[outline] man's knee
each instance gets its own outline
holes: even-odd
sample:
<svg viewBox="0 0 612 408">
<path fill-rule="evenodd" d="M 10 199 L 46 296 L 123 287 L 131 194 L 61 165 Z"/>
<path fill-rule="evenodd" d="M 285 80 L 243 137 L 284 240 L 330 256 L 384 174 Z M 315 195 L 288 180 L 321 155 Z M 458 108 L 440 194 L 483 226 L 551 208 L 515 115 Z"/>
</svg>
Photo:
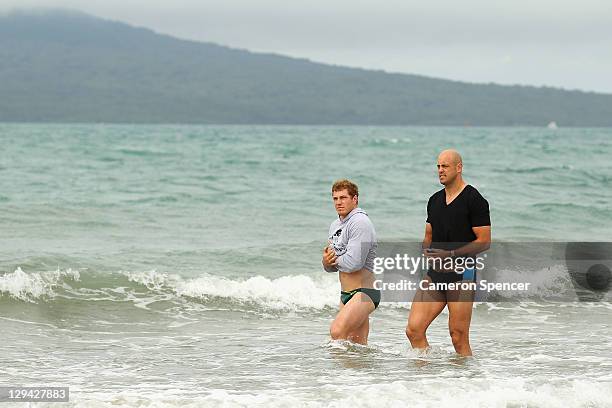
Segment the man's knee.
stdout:
<svg viewBox="0 0 612 408">
<path fill-rule="evenodd" d="M 346 339 L 348 334 L 345 325 L 339 322 L 335 321 L 331 324 L 330 331 L 330 335 L 333 340 L 342 339 Z"/>
<path fill-rule="evenodd" d="M 468 342 L 469 340 L 469 334 L 468 330 L 461 328 L 450 328 L 450 334 L 453 345 L 458 346 L 456 345 L 461 345 Z"/>
<path fill-rule="evenodd" d="M 426 336 L 425 335 L 426 328 L 411 324 L 408 324 L 405 331 L 407 337 L 411 340 L 417 340 L 422 338 Z"/>
</svg>

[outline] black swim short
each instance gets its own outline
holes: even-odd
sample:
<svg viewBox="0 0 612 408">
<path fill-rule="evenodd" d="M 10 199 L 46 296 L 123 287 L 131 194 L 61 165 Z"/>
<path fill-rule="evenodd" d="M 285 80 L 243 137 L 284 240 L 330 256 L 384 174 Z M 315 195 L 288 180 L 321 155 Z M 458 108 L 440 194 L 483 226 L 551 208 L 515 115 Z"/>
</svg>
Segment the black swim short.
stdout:
<svg viewBox="0 0 612 408">
<path fill-rule="evenodd" d="M 462 274 L 455 274 L 454 272 L 442 273 L 431 271 L 428 272 L 425 280 L 430 282 L 424 286 L 429 287 L 429 283 L 440 284 L 465 284 L 465 286 L 460 286 L 460 289 L 453 289 L 439 290 L 430 288 L 424 291 L 420 286 L 413 301 L 422 302 L 430 301 L 439 302 L 459 302 L 464 301 L 473 302 L 475 297 L 475 286 L 477 281 L 475 269 L 468 269 Z"/>
<path fill-rule="evenodd" d="M 356 293 L 361 292 L 367 295 L 372 301 L 374 304 L 376 310 L 380 302 L 381 298 L 381 291 L 376 289 L 370 288 L 359 288 L 349 291 L 341 291 L 341 303 L 346 304 Z"/>
</svg>

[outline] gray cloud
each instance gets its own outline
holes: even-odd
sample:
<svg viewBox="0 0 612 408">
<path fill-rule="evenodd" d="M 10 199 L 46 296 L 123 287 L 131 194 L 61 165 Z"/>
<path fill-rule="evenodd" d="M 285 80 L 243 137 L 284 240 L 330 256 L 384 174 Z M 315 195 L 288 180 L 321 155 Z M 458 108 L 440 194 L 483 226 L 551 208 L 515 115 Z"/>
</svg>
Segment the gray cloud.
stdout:
<svg viewBox="0 0 612 408">
<path fill-rule="evenodd" d="M 205 0 L 159 1 L 134 0 L 129 2 L 109 0 L 97 4 L 71 0 L 1 0 L 0 11 L 16 7 L 60 7 L 78 9 L 98 16 L 127 22 L 179 37 L 214 42 L 235 47 L 268 52 L 274 52 L 337 64 L 421 74 L 475 82 L 519 83 L 612 92 L 612 79 L 608 73 L 612 71 L 612 4 L 604 0 L 588 0 L 564 3 L 550 0 L 512 1 L 471 0 L 426 2 L 410 0 L 387 0 L 383 2 L 370 0 L 314 0 L 298 3 L 275 0 L 227 0 L 222 2 Z"/>
</svg>

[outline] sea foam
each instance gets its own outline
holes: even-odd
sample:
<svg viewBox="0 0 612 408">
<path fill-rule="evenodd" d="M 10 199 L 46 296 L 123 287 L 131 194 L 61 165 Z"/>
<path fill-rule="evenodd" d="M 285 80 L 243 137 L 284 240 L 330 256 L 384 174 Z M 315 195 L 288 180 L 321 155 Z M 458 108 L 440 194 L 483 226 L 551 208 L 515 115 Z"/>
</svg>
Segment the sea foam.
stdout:
<svg viewBox="0 0 612 408">
<path fill-rule="evenodd" d="M 64 279 L 78 281 L 80 278 L 80 272 L 71 269 L 50 271 L 34 273 L 25 273 L 21 268 L 17 268 L 14 272 L 0 276 L 0 296 L 8 295 L 19 300 L 30 302 L 47 297 L 52 297 L 55 295 L 54 288 L 61 284 Z"/>
</svg>

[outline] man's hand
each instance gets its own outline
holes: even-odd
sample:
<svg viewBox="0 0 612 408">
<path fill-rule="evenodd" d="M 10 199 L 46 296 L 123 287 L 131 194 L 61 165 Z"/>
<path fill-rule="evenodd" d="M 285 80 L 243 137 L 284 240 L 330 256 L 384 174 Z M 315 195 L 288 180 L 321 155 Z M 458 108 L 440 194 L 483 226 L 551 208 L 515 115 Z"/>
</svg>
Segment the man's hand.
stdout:
<svg viewBox="0 0 612 408">
<path fill-rule="evenodd" d="M 429 248 L 427 248 L 423 250 L 423 255 L 430 258 L 446 258 L 451 256 L 451 255 L 450 251 L 439 249 Z"/>
<path fill-rule="evenodd" d="M 424 248 L 423 251 L 423 255 L 428 258 L 441 258 L 441 264 L 442 268 L 437 268 L 434 266 L 439 266 L 435 262 L 432 268 L 434 271 L 442 273 L 455 272 L 453 268 L 444 268 L 446 258 L 451 257 L 451 252 L 446 250 L 431 248 Z"/>
<path fill-rule="evenodd" d="M 332 249 L 327 246 L 326 246 L 323 251 L 323 256 L 322 261 L 324 266 L 327 267 L 335 267 L 337 264 L 337 257 L 335 253 Z"/>
</svg>

